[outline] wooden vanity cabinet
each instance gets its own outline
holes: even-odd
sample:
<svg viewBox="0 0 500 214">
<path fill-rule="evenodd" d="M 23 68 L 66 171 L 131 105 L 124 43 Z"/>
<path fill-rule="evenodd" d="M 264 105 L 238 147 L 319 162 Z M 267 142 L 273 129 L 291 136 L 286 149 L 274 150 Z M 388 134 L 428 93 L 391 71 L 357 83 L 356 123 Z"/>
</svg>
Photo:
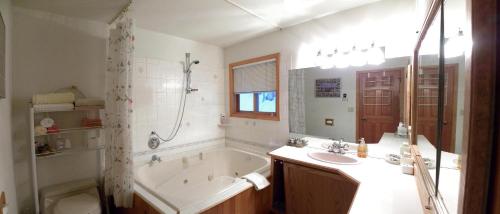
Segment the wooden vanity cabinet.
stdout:
<svg viewBox="0 0 500 214">
<path fill-rule="evenodd" d="M 359 183 L 340 171 L 318 167 L 306 164 L 273 159 L 273 173 L 277 178 L 273 180 L 273 211 L 276 213 L 299 214 L 307 213 L 310 214 L 333 213 L 338 214 L 348 213 L 354 199 Z"/>
</svg>

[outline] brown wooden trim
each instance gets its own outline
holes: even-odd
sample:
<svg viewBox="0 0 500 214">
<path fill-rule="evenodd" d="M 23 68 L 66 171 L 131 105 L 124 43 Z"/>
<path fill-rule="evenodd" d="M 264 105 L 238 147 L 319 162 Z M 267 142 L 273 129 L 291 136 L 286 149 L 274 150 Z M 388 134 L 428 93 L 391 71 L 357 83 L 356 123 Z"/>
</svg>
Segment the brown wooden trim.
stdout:
<svg viewBox="0 0 500 214">
<path fill-rule="evenodd" d="M 412 157 L 414 160 L 414 175 L 419 195 L 424 213 L 449 213 L 446 208 L 444 201 L 440 193 L 436 195 L 434 182 L 424 161 L 420 153 L 417 145 L 411 145 L 411 151 Z"/>
<path fill-rule="evenodd" d="M 316 169 L 335 174 L 339 174 L 345 177 L 350 179 L 353 183 L 360 184 L 360 182 L 348 174 L 343 172 L 343 171 L 336 168 L 328 167 L 309 163 L 296 160 L 296 159 L 289 158 L 281 156 L 279 156 L 273 155 L 269 153 L 267 154 L 271 156 L 271 163 L 274 163 L 274 160 L 280 160 L 302 166 Z M 274 169 L 273 165 L 271 169 Z"/>
<path fill-rule="evenodd" d="M 114 203 L 112 201 L 114 200 L 109 200 L 110 204 L 110 211 L 111 213 L 122 214 L 135 214 L 139 213 L 144 214 L 157 214 L 164 213 L 159 211 L 145 200 L 138 194 L 134 192 L 133 199 L 133 206 L 130 208 L 118 208 L 114 207 Z"/>
<path fill-rule="evenodd" d="M 415 46 L 414 51 L 418 53 L 418 51 L 426 35 L 428 30 L 432 24 L 436 15 L 440 9 L 441 3 L 442 0 L 433 0 L 427 12 L 422 26 L 419 32 L 418 31 L 417 41 Z M 413 56 L 418 56 L 418 54 L 417 54 Z"/>
<path fill-rule="evenodd" d="M 229 69 L 228 67 L 229 75 L 229 101 L 230 117 L 236 117 L 253 119 L 268 120 L 279 121 L 280 119 L 280 74 L 280 53 L 276 53 L 267 55 L 241 61 L 229 64 Z M 234 79 L 233 68 L 237 66 L 268 60 L 275 59 L 276 63 L 276 113 L 249 112 L 237 112 L 237 107 L 238 109 L 236 97 L 234 91 Z M 257 100 L 254 96 L 254 108 L 257 108 Z"/>
<path fill-rule="evenodd" d="M 496 61 L 497 55 L 497 45 L 498 6 L 496 0 L 468 0 L 466 5 L 467 11 L 468 25 L 465 32 L 470 32 L 474 45 L 470 53 L 466 51 L 465 99 L 462 165 L 460 184 L 459 201 L 459 213 L 487 213 L 488 203 L 498 203 L 499 197 L 495 199 L 494 194 L 490 194 L 490 198 L 488 200 L 489 183 L 493 176 L 490 177 L 491 163 L 493 155 L 492 150 L 496 142 L 494 138 L 495 132 L 499 125 L 495 119 L 495 104 L 498 104 L 499 98 L 495 96 L 495 88 L 498 87 L 496 81 L 498 71 Z"/>
<path fill-rule="evenodd" d="M 410 118 L 411 130 L 409 133 L 409 140 L 412 146 L 412 154 L 415 161 L 415 178 L 422 204 L 424 209 L 424 213 L 447 213 L 447 212 L 442 199 L 439 194 L 436 195 L 434 187 L 435 185 L 423 160 L 418 150 L 417 143 L 418 130 L 417 127 L 417 98 L 418 86 L 417 82 L 418 78 L 419 60 L 418 61 L 419 54 L 419 50 L 428 30 L 432 24 L 440 8 L 442 0 L 433 0 L 424 20 L 422 27 L 419 33 L 413 54 L 411 77 L 410 84 L 411 84 L 410 89 Z"/>
<path fill-rule="evenodd" d="M 0 197 L 0 214 L 3 214 L 3 208 L 7 206 L 6 197 L 4 192 L 1 192 Z"/>
</svg>

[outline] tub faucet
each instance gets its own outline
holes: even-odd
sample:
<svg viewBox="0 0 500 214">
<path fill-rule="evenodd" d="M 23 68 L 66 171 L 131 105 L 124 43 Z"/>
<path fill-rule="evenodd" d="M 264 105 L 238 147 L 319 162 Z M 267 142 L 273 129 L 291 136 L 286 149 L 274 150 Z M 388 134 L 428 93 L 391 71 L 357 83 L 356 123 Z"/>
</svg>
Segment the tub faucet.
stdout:
<svg viewBox="0 0 500 214">
<path fill-rule="evenodd" d="M 155 161 L 159 163 L 159 162 L 163 161 L 160 159 L 162 158 L 156 155 L 153 155 L 149 163 L 150 167 L 151 166 L 153 165 Z"/>
<path fill-rule="evenodd" d="M 341 138 L 340 141 L 334 140 L 336 139 L 330 139 L 334 142 L 331 143 L 333 144 L 328 147 L 328 151 L 337 154 L 345 154 L 349 147 L 349 146 L 346 142 L 345 144 L 343 138 Z"/>
</svg>

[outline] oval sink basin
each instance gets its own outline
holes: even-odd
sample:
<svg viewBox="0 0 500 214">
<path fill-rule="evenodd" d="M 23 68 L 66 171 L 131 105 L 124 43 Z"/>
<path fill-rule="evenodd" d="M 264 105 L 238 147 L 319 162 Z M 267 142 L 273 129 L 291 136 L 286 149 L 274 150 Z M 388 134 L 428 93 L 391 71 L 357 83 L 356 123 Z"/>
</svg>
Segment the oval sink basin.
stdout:
<svg viewBox="0 0 500 214">
<path fill-rule="evenodd" d="M 307 154 L 309 155 L 308 156 L 316 160 L 335 164 L 350 165 L 358 164 L 359 162 L 357 159 L 342 155 L 338 154 L 331 153 L 325 152 L 311 152 Z"/>
</svg>

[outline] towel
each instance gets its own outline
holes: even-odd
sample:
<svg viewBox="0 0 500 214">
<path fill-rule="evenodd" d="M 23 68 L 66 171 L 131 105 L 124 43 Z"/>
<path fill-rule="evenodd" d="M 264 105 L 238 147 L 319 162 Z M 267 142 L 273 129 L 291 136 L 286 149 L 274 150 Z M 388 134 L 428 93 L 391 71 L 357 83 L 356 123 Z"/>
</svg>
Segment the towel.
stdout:
<svg viewBox="0 0 500 214">
<path fill-rule="evenodd" d="M 252 183 L 257 191 L 265 188 L 270 185 L 269 181 L 262 175 L 258 173 L 254 172 L 241 177 L 247 180 L 248 182 Z"/>
<path fill-rule="evenodd" d="M 66 93 L 55 93 L 41 94 L 33 95 L 32 99 L 32 103 L 35 105 L 40 104 L 54 104 L 73 103 L 75 100 L 75 96 L 74 94 L 69 92 L 64 92 Z"/>
<path fill-rule="evenodd" d="M 71 103 L 66 103 L 64 104 L 37 104 L 33 105 L 34 111 L 37 112 L 44 112 L 61 111 L 69 111 L 74 110 L 74 105 Z"/>
<path fill-rule="evenodd" d="M 104 100 L 96 98 L 80 98 L 82 99 L 78 99 L 75 101 L 75 105 L 78 107 L 83 106 L 104 106 Z"/>
</svg>

